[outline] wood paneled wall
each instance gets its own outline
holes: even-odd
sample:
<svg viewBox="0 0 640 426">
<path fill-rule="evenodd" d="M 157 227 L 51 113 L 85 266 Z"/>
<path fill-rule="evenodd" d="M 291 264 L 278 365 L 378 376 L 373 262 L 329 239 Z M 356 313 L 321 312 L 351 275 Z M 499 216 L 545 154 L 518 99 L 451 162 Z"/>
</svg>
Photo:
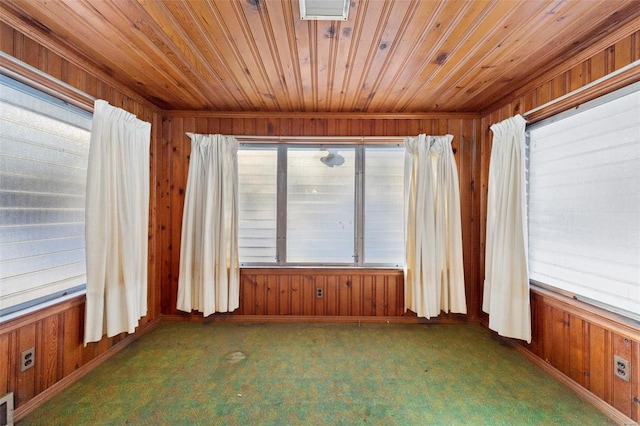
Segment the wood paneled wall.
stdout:
<svg viewBox="0 0 640 426">
<path fill-rule="evenodd" d="M 38 396 L 70 375 L 98 358 L 103 358 L 116 349 L 117 344 L 125 339 L 126 335 L 103 339 L 99 342 L 83 347 L 85 302 L 83 296 L 4 323 L 0 327 L 0 396 L 13 391 L 15 396 L 16 417 L 20 418 Z M 158 171 L 155 153 L 158 130 L 161 124 L 159 111 L 151 105 L 119 88 L 109 77 L 80 66 L 84 62 L 71 53 L 56 52 L 37 41 L 0 21 L 0 50 L 45 73 L 94 97 L 106 100 L 112 105 L 128 110 L 144 120 L 152 123 L 151 161 L 151 182 L 156 183 Z M 156 227 L 156 186 L 151 184 L 150 207 L 148 315 L 141 319 L 138 333 L 160 318 L 160 292 L 159 277 L 156 272 L 157 244 L 154 231 Z M 28 74 L 43 86 L 57 86 L 46 78 L 3 60 L 2 65 L 19 74 Z M 19 357 L 21 352 L 35 346 L 35 366 L 24 372 L 20 372 Z M 78 103 L 88 104 L 87 98 L 78 98 Z M 69 96 L 73 96 L 73 92 L 66 91 Z M 65 91 L 64 87 L 53 87 Z"/>
<path fill-rule="evenodd" d="M 624 322 L 618 322 L 605 312 L 540 289 L 534 289 L 532 293 L 532 341 L 530 345 L 523 345 L 524 350 L 529 351 L 544 362 L 552 366 L 575 383 L 587 390 L 626 416 L 636 421 L 640 421 L 640 329 Z M 631 362 L 630 380 L 626 381 L 614 375 L 614 354 Z"/>
<path fill-rule="evenodd" d="M 591 392 L 634 421 L 640 421 L 640 330 L 636 327 L 629 327 L 612 319 L 604 319 L 586 310 L 577 308 L 578 303 L 565 300 L 546 293 L 537 292 L 532 295 L 532 341 L 530 345 L 522 345 L 526 350 L 563 373 L 576 384 Z M 553 69 L 523 88 L 518 88 L 510 95 L 482 114 L 479 157 L 481 173 L 480 240 L 478 280 L 479 286 L 476 294 L 481 300 L 484 271 L 484 258 L 488 173 L 492 137 L 488 126 L 517 114 L 521 114 L 567 94 L 640 59 L 640 32 L 636 22 L 634 32 L 630 32 L 628 27 L 610 35 L 586 51 Z M 528 116 L 529 122 L 534 122 L 631 83 L 640 80 L 640 66 Z M 632 361 L 633 376 L 630 383 L 613 376 L 613 355 L 620 355 Z M 488 324 L 488 316 L 481 312 L 480 319 L 484 324 Z"/>
<path fill-rule="evenodd" d="M 221 114 L 198 112 L 165 112 L 163 117 L 162 136 L 160 143 L 160 168 L 167 171 L 158 182 L 159 196 L 158 239 L 164 248 L 160 264 L 162 307 L 163 315 L 190 315 L 176 310 L 181 224 L 191 144 L 185 132 L 270 136 L 405 136 L 421 134 L 452 134 L 460 181 L 465 276 L 469 318 L 475 318 L 479 310 L 477 289 L 478 225 L 479 199 L 475 195 L 475 183 L 478 178 L 476 143 L 478 135 L 478 116 L 474 114 L 450 114 L 378 116 L 339 114 L 285 116 L 272 114 Z M 241 309 L 237 314 L 252 315 L 257 314 L 284 315 L 299 311 L 301 315 L 402 315 L 404 302 L 396 296 L 400 288 L 388 286 L 384 298 L 390 301 L 386 309 L 373 308 L 367 300 L 378 284 L 368 281 L 369 271 L 340 272 L 339 277 L 351 273 L 363 287 L 349 288 L 349 296 L 341 296 L 345 288 L 336 283 L 336 299 L 325 299 L 321 307 L 306 296 L 299 300 L 300 294 L 310 295 L 315 289 L 308 272 L 300 273 L 298 269 L 265 273 L 253 280 L 251 272 L 243 271 Z M 328 283 L 335 279 L 334 275 L 318 272 L 316 279 Z M 269 285 L 277 279 L 279 295 L 275 296 Z M 284 304 L 268 298 L 291 301 Z M 385 273 L 376 276 L 386 277 Z"/>
<path fill-rule="evenodd" d="M 276 315 L 299 316 L 359 317 L 374 316 L 395 317 L 404 315 L 404 288 L 402 271 L 394 270 L 335 270 L 319 269 L 297 270 L 269 269 L 243 269 L 241 277 L 241 304 L 238 315 Z M 322 289 L 322 297 L 317 297 L 316 289 Z"/>
</svg>

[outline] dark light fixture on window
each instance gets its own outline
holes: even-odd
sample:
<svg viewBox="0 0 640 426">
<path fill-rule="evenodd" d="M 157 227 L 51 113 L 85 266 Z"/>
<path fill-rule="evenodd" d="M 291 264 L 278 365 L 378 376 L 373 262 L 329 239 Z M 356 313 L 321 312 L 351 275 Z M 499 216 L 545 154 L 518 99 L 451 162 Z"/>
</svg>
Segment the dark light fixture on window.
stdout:
<svg viewBox="0 0 640 426">
<path fill-rule="evenodd" d="M 329 167 L 340 166 L 345 163 L 345 158 L 337 152 L 339 151 L 335 149 L 323 149 L 323 151 L 328 151 L 328 153 L 325 157 L 321 157 L 320 160 L 322 163 Z"/>
<path fill-rule="evenodd" d="M 349 8 L 351 0 L 299 0 L 300 10 L 300 17 L 304 20 L 340 20 L 344 21 L 348 20 Z"/>
</svg>

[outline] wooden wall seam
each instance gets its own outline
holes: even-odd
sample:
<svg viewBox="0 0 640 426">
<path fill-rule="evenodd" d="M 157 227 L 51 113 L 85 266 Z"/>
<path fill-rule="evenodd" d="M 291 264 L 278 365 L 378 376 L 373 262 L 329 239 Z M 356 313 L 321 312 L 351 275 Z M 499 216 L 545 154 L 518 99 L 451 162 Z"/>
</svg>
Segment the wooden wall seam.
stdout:
<svg viewBox="0 0 640 426">
<path fill-rule="evenodd" d="M 338 118 L 300 117 L 296 115 L 261 113 L 223 116 L 213 113 L 174 114 L 170 112 L 163 114 L 162 137 L 159 164 L 166 165 L 166 175 L 160 176 L 157 184 L 161 195 L 158 199 L 159 203 L 158 232 L 167 249 L 158 253 L 162 256 L 161 286 L 162 302 L 161 311 L 163 315 L 181 315 L 176 308 L 175 296 L 177 292 L 182 217 L 191 145 L 186 132 L 215 134 L 291 136 L 393 136 L 428 134 L 453 134 L 454 138 L 452 143 L 459 173 L 462 221 L 464 266 L 469 319 L 475 319 L 478 314 L 476 245 L 478 240 L 475 234 L 479 199 L 473 196 L 479 170 L 474 164 L 477 160 L 476 148 L 480 129 L 477 119 L 460 118 L 460 114 L 439 115 L 437 119 L 389 119 L 380 117 L 372 119 L 354 119 L 348 114 Z M 361 300 L 352 300 L 352 293 L 359 291 L 353 289 L 348 293 L 328 294 L 323 304 L 313 303 L 314 309 L 322 309 L 326 315 L 335 315 L 339 312 L 365 309 L 358 306 Z M 386 315 L 392 315 L 399 310 L 405 310 L 402 290 L 389 285 L 385 298 L 392 299 L 385 303 Z M 283 295 L 281 300 L 268 303 L 257 303 L 256 314 L 265 314 L 264 309 L 278 311 L 291 302 Z M 263 292 L 268 292 L 268 287 L 261 288 L 254 294 L 243 293 L 243 298 L 264 300 Z M 291 284 L 282 279 L 273 285 L 291 290 Z M 379 296 L 378 287 L 367 283 L 366 296 L 376 288 L 375 296 Z M 303 278 L 299 285 L 303 292 L 308 292 L 308 283 Z M 309 305 L 304 308 L 310 311 L 312 302 L 308 301 L 298 302 Z M 332 289 L 341 288 L 328 281 Z M 296 276 L 296 270 L 291 268 L 291 277 Z M 376 315 L 382 314 L 376 307 Z M 365 285 L 359 280 L 358 286 Z M 245 289 L 253 288 L 246 284 Z"/>
<path fill-rule="evenodd" d="M 551 67 L 522 85 L 518 85 L 512 92 L 505 95 L 492 104 L 482 109 L 481 117 L 500 108 L 505 105 L 511 103 L 513 99 L 520 98 L 530 92 L 541 87 L 558 76 L 576 72 L 574 68 L 581 68 L 585 73 L 582 84 L 586 84 L 606 74 L 603 69 L 602 75 L 586 73 L 591 62 L 602 56 L 602 60 L 610 56 L 612 50 L 619 43 L 630 43 L 630 54 L 638 60 L 637 41 L 640 36 L 640 25 L 635 21 L 630 21 L 615 31 L 606 35 L 596 42 L 567 59 Z M 574 75 L 568 84 L 576 84 Z M 617 68 L 621 67 L 623 63 L 620 59 Z M 609 65 L 607 73 L 613 71 Z M 546 102 L 537 102 L 537 105 L 542 105 Z M 603 52 L 609 52 L 608 56 Z"/>
<path fill-rule="evenodd" d="M 110 73 L 98 67 L 87 59 L 73 47 L 58 39 L 54 39 L 51 35 L 35 29 L 32 25 L 5 11 L 0 4 L 0 23 L 2 38 L 1 50 L 13 56 L 50 75 L 92 95 L 103 99 L 117 97 L 124 100 L 128 98 L 149 109 L 158 109 L 138 94 L 120 85 Z M 83 90 L 82 86 L 96 87 L 105 84 L 112 88 L 118 87 L 117 92 Z M 138 115 L 124 104 L 114 104 Z"/>
<path fill-rule="evenodd" d="M 532 340 L 530 344 L 518 343 L 522 350 L 565 375 L 567 379 L 601 399 L 622 416 L 634 422 L 640 421 L 640 376 L 637 372 L 640 368 L 638 349 L 640 345 L 640 329 L 613 321 L 608 315 L 597 315 L 580 307 L 578 302 L 568 301 L 551 293 L 537 290 L 532 292 L 531 304 L 532 320 Z M 483 287 L 487 197 L 489 164 L 492 138 L 489 126 L 517 114 L 521 114 L 586 85 L 640 59 L 640 31 L 637 23 L 631 23 L 619 31 L 606 37 L 607 45 L 598 43 L 589 49 L 590 56 L 578 55 L 579 61 L 574 58 L 570 58 L 531 83 L 517 89 L 487 110 L 481 113 L 479 146 L 480 188 L 477 216 L 480 220 L 479 226 L 477 303 L 481 303 Z M 640 80 L 640 67 L 636 67 L 578 95 L 560 102 L 527 119 L 536 121 L 629 84 Z M 627 382 L 614 375 L 613 363 L 614 355 L 624 356 L 633 362 L 631 382 Z M 486 326 L 488 322 L 488 315 L 481 311 L 479 320 Z"/>
<path fill-rule="evenodd" d="M 125 339 L 125 334 L 112 337 L 105 337 L 99 342 L 83 346 L 83 328 L 85 312 L 84 295 L 4 323 L 0 327 L 0 393 L 14 392 L 17 420 L 24 414 L 24 407 L 46 395 L 60 383 L 97 358 L 110 356 L 117 344 Z M 150 178 L 149 257 L 149 283 L 147 315 L 140 320 L 136 333 L 129 338 L 135 338 L 160 319 L 159 275 L 155 272 L 158 256 L 157 251 L 162 249 L 158 242 L 155 230 L 158 225 L 157 202 L 157 175 L 163 171 L 159 168 L 157 143 L 160 134 L 161 116 L 158 109 L 144 100 L 119 86 L 113 78 L 104 78 L 104 73 L 84 63 L 79 63 L 73 53 L 63 47 L 51 49 L 49 43 L 45 45 L 3 20 L 0 24 L 0 50 L 46 74 L 30 73 L 26 73 L 35 83 L 49 87 L 52 83 L 48 75 L 93 97 L 103 99 L 134 114 L 142 120 L 152 123 Z M 19 353 L 31 347 L 35 347 L 35 365 L 24 372 L 20 371 Z M 12 71 L 20 73 L 19 62 L 12 62 Z M 70 89 L 62 94 L 72 97 L 79 95 Z M 77 101 L 86 105 L 87 99 L 78 98 Z M 49 88 L 56 90 L 64 85 Z"/>
</svg>

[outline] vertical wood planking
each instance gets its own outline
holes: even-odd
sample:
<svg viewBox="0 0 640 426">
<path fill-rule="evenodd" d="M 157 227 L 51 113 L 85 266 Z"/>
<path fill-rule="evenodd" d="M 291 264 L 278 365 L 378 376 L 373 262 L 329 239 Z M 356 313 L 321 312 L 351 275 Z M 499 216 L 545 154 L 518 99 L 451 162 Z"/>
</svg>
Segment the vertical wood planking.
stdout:
<svg viewBox="0 0 640 426">
<path fill-rule="evenodd" d="M 245 269 L 241 271 L 240 309 L 234 313 L 241 315 L 328 316 L 400 316 L 404 314 L 404 302 L 402 273 L 398 271 L 348 270 L 330 270 L 317 271 L 273 269 Z M 318 298 L 316 294 L 317 287 L 323 290 L 323 297 Z"/>
<path fill-rule="evenodd" d="M 342 316 L 351 316 L 351 296 L 353 281 L 352 277 L 348 275 L 345 276 L 339 276 L 336 282 L 336 286 L 338 301 L 337 315 Z"/>
<path fill-rule="evenodd" d="M 58 372 L 59 334 L 59 321 L 60 313 L 46 318 L 38 322 L 36 331 L 38 336 L 36 356 L 36 366 L 38 373 L 36 384 L 36 393 L 39 393 L 54 384 L 59 378 Z"/>
<path fill-rule="evenodd" d="M 638 423 L 640 420 L 640 342 L 634 342 L 632 349 L 632 357 L 631 361 L 632 367 L 632 413 L 631 418 L 635 419 Z"/>
<path fill-rule="evenodd" d="M 585 350 L 584 346 L 585 322 L 578 317 L 569 315 L 569 320 L 569 367 L 568 376 L 585 387 Z"/>
<path fill-rule="evenodd" d="M 542 344 L 544 340 L 542 337 L 544 326 L 540 322 L 543 316 L 537 311 L 541 309 L 542 305 L 537 294 L 531 294 L 531 321 L 532 319 L 531 328 L 532 338 L 530 343 L 526 345 L 527 349 L 543 359 L 543 349 Z"/>
<path fill-rule="evenodd" d="M 302 289 L 300 284 L 301 280 L 301 275 L 295 275 L 290 277 L 290 295 L 291 299 L 290 306 L 290 311 L 291 315 L 302 315 L 303 309 L 303 300 Z"/>
<path fill-rule="evenodd" d="M 64 344 L 63 357 L 63 377 L 68 375 L 77 369 L 82 365 L 82 355 L 83 335 L 82 337 L 84 318 L 84 312 L 79 311 L 81 307 L 77 306 L 64 312 L 63 331 L 62 335 Z"/>
<path fill-rule="evenodd" d="M 37 337 L 36 331 L 37 323 L 33 323 L 21 328 L 17 331 L 17 341 L 16 362 L 14 365 L 16 378 L 14 394 L 15 400 L 15 406 L 17 407 L 31 399 L 36 395 L 36 369 L 40 372 L 41 368 L 38 362 L 39 358 L 39 348 L 36 347 Z M 35 366 L 25 371 L 20 371 L 20 357 L 22 352 L 33 347 L 36 349 L 35 358 Z"/>
<path fill-rule="evenodd" d="M 604 401 L 634 420 L 638 420 L 635 398 L 637 394 L 639 379 L 637 373 L 637 350 L 640 340 L 640 333 L 635 332 L 636 338 L 610 330 L 619 328 L 611 321 L 611 329 L 601 325 L 603 319 L 586 311 L 581 313 L 575 309 L 568 310 L 563 308 L 553 296 L 544 295 L 534 292 L 532 311 L 535 315 L 532 343 L 527 348 L 535 354 Z M 629 383 L 614 375 L 614 354 L 632 362 L 632 374 Z M 536 331 L 541 325 L 542 333 Z"/>
<path fill-rule="evenodd" d="M 187 159 L 190 154 L 190 139 L 186 136 L 184 128 L 185 122 L 189 124 L 189 131 L 195 131 L 195 120 L 192 118 L 188 120 L 174 120 L 172 123 L 171 132 L 172 142 L 170 145 L 170 165 L 172 168 L 172 175 L 169 179 L 170 202 L 172 207 L 169 209 L 170 219 L 170 225 L 169 244 L 166 251 L 171 255 L 169 259 L 170 271 L 168 276 L 170 285 L 173 291 L 167 293 L 169 300 L 169 306 L 176 311 L 179 269 L 182 216 L 187 179 L 188 164 Z"/>
<path fill-rule="evenodd" d="M 374 311 L 375 315 L 380 316 L 386 315 L 386 302 L 385 298 L 386 292 L 386 277 L 377 275 L 373 277 L 373 283 L 372 283 L 374 295 L 375 295 L 374 304 L 375 309 Z"/>
<path fill-rule="evenodd" d="M 290 276 L 279 276 L 278 283 L 278 302 L 277 315 L 291 315 L 291 302 L 292 300 L 291 295 L 292 291 L 291 287 Z"/>
<path fill-rule="evenodd" d="M 265 302 L 263 312 L 267 315 L 277 315 L 277 304 L 278 300 L 277 296 L 277 283 L 278 277 L 276 276 L 270 275 L 266 277 L 265 296 Z"/>
<path fill-rule="evenodd" d="M 15 358 L 10 348 L 10 340 L 13 335 L 8 333 L 0 335 L 0 358 L 6 361 L 0 363 L 0 395 L 5 395 L 9 390 L 10 386 L 9 382 L 10 378 L 10 365 L 14 365 L 13 361 Z"/>
<path fill-rule="evenodd" d="M 175 309 L 179 260 L 180 230 L 184 196 L 178 192 L 186 186 L 188 159 L 185 132 L 296 136 L 379 136 L 416 135 L 420 133 L 437 134 L 453 133 L 461 190 L 464 262 L 468 310 L 472 317 L 478 314 L 479 307 L 478 298 L 477 257 L 479 238 L 477 234 L 479 223 L 472 218 L 478 210 L 479 197 L 473 198 L 471 189 L 474 175 L 480 176 L 480 169 L 476 167 L 476 143 L 479 138 L 479 128 L 477 120 L 457 117 L 433 119 L 366 119 L 341 116 L 322 118 L 300 118 L 284 116 L 280 118 L 260 117 L 259 112 L 252 118 L 241 117 L 231 118 L 204 114 L 194 115 L 166 112 L 163 117 L 161 157 L 157 159 L 160 169 L 167 171 L 158 175 L 157 186 L 161 188 L 157 208 L 160 213 L 158 219 L 159 244 L 158 257 L 157 261 L 161 266 L 161 309 L 163 314 L 171 315 L 182 314 Z M 305 297 L 303 304 L 313 303 L 316 309 L 324 311 L 328 315 L 341 315 L 355 310 L 362 312 L 369 308 L 364 306 L 365 289 L 360 287 L 363 283 L 353 283 L 356 288 L 327 281 L 325 292 L 326 305 L 310 301 Z M 392 306 L 397 303 L 397 290 L 393 300 L 379 306 Z M 294 304 L 294 298 L 282 303 Z M 402 313 L 398 308 L 393 307 L 391 311 Z M 168 234 L 166 244 L 163 234 Z M 295 309 L 295 304 L 286 309 Z M 376 300 L 376 312 L 379 305 Z"/>
<path fill-rule="evenodd" d="M 0 366 L 0 393 L 4 394 L 13 391 L 15 395 L 15 408 L 19 409 L 36 395 L 46 390 L 97 356 L 105 353 L 117 342 L 123 340 L 124 334 L 113 338 L 105 338 L 100 342 L 83 347 L 84 317 L 84 298 L 76 298 L 17 319 L 19 326 L 12 325 L 13 320 L 3 324 L 3 330 L 0 334 L 0 356 L 3 360 Z M 0 22 L 0 50 L 36 68 L 41 71 L 94 97 L 106 100 L 112 105 L 122 107 L 142 119 L 152 122 L 151 171 L 157 166 L 156 161 L 166 156 L 157 154 L 160 122 L 160 116 L 157 109 L 139 98 L 135 99 L 122 88 L 101 79 L 101 70 L 82 67 L 69 58 L 61 56 L 62 49 L 54 52 L 9 26 L 4 22 Z M 141 319 L 139 329 L 143 329 L 150 321 L 160 316 L 157 282 L 154 277 L 156 265 L 150 259 L 160 259 L 155 249 L 165 252 L 165 247 L 151 242 L 157 231 L 157 226 L 152 225 L 156 219 L 156 206 L 160 205 L 152 188 L 150 195 L 150 222 L 149 303 L 147 316 Z M 35 348 L 35 366 L 23 372 L 20 371 L 20 353 L 31 347 Z M 150 185 L 155 185 L 160 181 L 152 172 Z M 47 78 L 34 82 L 46 86 L 51 83 Z"/>
<path fill-rule="evenodd" d="M 15 41 L 16 31 L 4 23 L 0 22 L 0 50 L 15 57 L 16 57 L 15 50 Z"/>
<path fill-rule="evenodd" d="M 165 312 L 172 311 L 171 298 L 171 268 L 172 254 L 170 249 L 172 224 L 171 219 L 170 179 L 172 178 L 170 155 L 172 137 L 170 133 L 173 127 L 173 120 L 170 118 L 163 118 L 162 123 L 162 137 L 158 144 L 158 155 L 156 161 L 158 161 L 160 173 L 158 174 L 156 184 L 159 190 L 159 196 L 157 200 L 158 221 L 156 229 L 158 236 L 158 245 L 161 249 L 158 253 L 157 261 L 159 270 L 159 277 L 161 285 L 160 292 L 160 305 L 161 312 Z"/>
<path fill-rule="evenodd" d="M 634 402 L 634 396 L 639 398 L 640 376 L 634 372 L 630 383 L 615 377 L 613 369 L 613 357 L 622 353 L 634 360 L 638 358 L 633 349 L 638 347 L 638 341 L 632 340 L 626 345 L 623 337 L 613 331 L 618 328 L 613 322 L 609 328 L 588 314 L 581 316 L 560 307 L 552 298 L 532 292 L 532 342 L 526 348 L 608 403 L 636 421 L 640 420 L 640 403 Z M 479 157 L 476 163 L 480 169 L 480 202 L 475 204 L 473 208 L 479 208 L 479 218 L 478 269 L 476 303 L 481 307 L 486 225 L 486 207 L 488 184 L 488 176 L 492 137 L 488 127 L 514 114 L 528 111 L 567 93 L 582 87 L 640 58 L 640 31 L 628 36 L 624 36 L 608 48 L 602 50 L 583 60 L 576 62 L 569 59 L 556 70 L 551 70 L 534 85 L 518 89 L 512 98 L 483 112 L 480 120 L 479 145 Z M 554 105 L 552 113 L 571 107 L 571 100 L 567 100 Z M 638 361 L 632 361 L 635 369 L 640 370 Z M 487 315 L 481 314 L 481 321 L 487 322 Z M 592 96 L 605 94 L 608 88 Z"/>
<path fill-rule="evenodd" d="M 609 377 L 606 361 L 607 336 L 608 332 L 603 328 L 590 323 L 589 328 L 588 350 L 589 352 L 589 380 L 587 388 L 593 393 L 602 399 L 607 401 L 606 386 L 607 377 Z"/>
<path fill-rule="evenodd" d="M 633 402 L 632 387 L 631 381 L 626 381 L 622 379 L 614 374 L 612 386 L 612 405 L 627 416 L 631 417 L 632 406 Z M 613 348 L 612 355 L 616 355 L 621 357 L 630 362 L 632 361 L 632 350 L 633 342 L 629 339 L 614 333 L 612 336 L 612 344 Z M 605 367 L 610 371 L 615 370 L 615 359 Z"/>
<path fill-rule="evenodd" d="M 339 305 L 340 301 L 339 294 L 338 277 L 331 275 L 325 277 L 325 282 L 326 284 L 324 294 L 324 298 L 326 298 L 325 305 L 325 311 L 327 316 L 335 316 L 339 315 L 340 310 Z"/>
</svg>

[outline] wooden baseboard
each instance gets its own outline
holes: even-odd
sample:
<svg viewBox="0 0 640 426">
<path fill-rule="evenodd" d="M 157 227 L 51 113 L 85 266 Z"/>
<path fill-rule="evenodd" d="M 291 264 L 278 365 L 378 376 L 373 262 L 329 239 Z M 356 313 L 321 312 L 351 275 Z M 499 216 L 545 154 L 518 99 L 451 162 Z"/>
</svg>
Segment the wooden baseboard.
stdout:
<svg viewBox="0 0 640 426">
<path fill-rule="evenodd" d="M 525 347 L 510 339 L 499 337 L 506 344 L 512 347 L 540 368 L 573 391 L 584 400 L 594 406 L 613 421 L 620 425 L 628 426 L 639 425 L 636 422 L 573 380 L 551 365 L 540 358 Z"/>
<path fill-rule="evenodd" d="M 34 397 L 14 411 L 14 421 L 19 421 L 28 414 L 45 402 L 90 372 L 102 363 L 140 337 L 155 328 L 161 321 L 160 317 L 148 323 L 144 328 L 128 336 L 110 348 L 48 388 Z"/>
<path fill-rule="evenodd" d="M 463 319 L 453 318 L 434 318 L 429 320 L 413 316 L 308 316 L 280 315 L 244 315 L 222 314 L 215 314 L 205 318 L 198 314 L 194 314 L 188 315 L 162 315 L 163 321 L 172 322 L 281 322 L 335 323 L 358 323 L 401 324 L 465 324 L 470 322 Z"/>
</svg>

